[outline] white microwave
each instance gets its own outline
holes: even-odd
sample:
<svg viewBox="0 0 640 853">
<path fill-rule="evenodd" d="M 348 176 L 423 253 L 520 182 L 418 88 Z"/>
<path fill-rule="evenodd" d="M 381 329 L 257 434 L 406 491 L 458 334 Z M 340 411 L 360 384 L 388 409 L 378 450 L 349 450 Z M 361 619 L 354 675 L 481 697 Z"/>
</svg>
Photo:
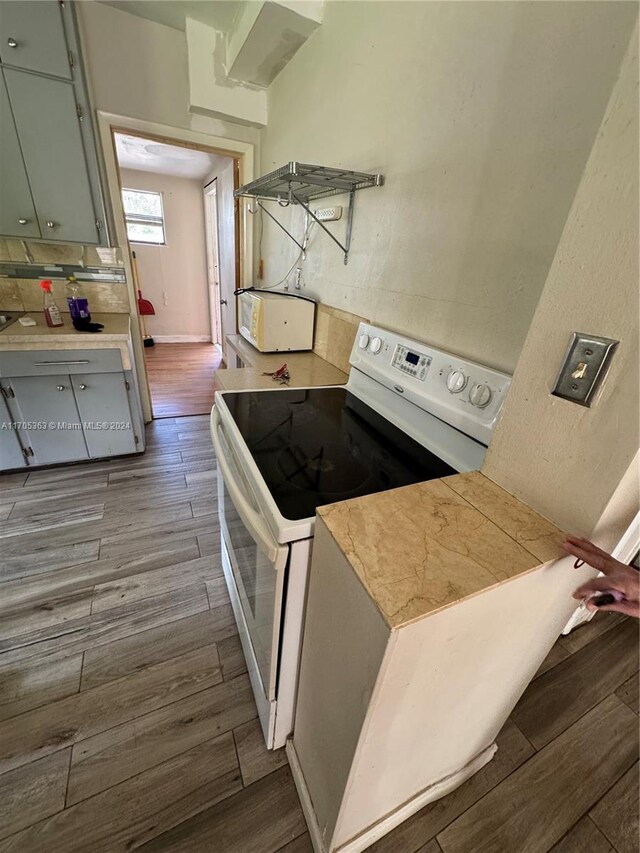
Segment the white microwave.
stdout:
<svg viewBox="0 0 640 853">
<path fill-rule="evenodd" d="M 238 314 L 240 334 L 261 352 L 296 351 L 311 350 L 313 346 L 315 303 L 309 300 L 283 294 L 260 291 L 245 291 L 238 296 Z"/>
</svg>

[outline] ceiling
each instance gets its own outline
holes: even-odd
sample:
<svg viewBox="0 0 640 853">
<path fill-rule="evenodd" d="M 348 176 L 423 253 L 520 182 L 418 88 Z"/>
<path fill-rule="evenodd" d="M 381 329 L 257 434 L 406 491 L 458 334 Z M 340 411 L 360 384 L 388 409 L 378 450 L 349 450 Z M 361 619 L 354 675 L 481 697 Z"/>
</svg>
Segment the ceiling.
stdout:
<svg viewBox="0 0 640 853">
<path fill-rule="evenodd" d="M 220 162 L 230 159 L 205 152 L 183 147 L 176 146 L 139 137 L 116 133 L 115 138 L 117 158 L 120 168 L 137 170 L 197 180 L 204 179 Z"/>
<path fill-rule="evenodd" d="M 244 0 L 98 0 L 104 4 L 135 15 L 182 31 L 186 29 L 185 18 L 189 17 L 208 25 L 222 32 L 229 32 L 237 15 L 245 4 Z"/>
</svg>

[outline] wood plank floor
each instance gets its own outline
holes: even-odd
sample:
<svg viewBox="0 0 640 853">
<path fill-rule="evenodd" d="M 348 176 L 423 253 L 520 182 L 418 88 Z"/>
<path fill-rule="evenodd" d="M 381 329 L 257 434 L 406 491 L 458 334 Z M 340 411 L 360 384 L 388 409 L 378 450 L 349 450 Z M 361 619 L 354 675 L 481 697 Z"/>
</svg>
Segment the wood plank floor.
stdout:
<svg viewBox="0 0 640 853">
<path fill-rule="evenodd" d="M 209 413 L 213 404 L 213 396 L 217 387 L 213 373 L 221 367 L 221 356 L 211 343 L 158 343 L 153 347 L 144 348 L 145 361 L 152 399 L 154 418 L 162 418 L 200 415 Z"/>
<path fill-rule="evenodd" d="M 148 450 L 144 456 L 0 477 L 2 556 L 0 595 L 0 853 L 114 853 L 136 850 L 188 853 L 311 853 L 312 849 L 284 753 L 265 751 L 236 628 L 221 573 L 216 510 L 216 467 L 205 416 L 158 420 L 148 428 Z M 454 793 L 427 807 L 370 848 L 378 853 L 625 853 L 638 849 L 638 623 L 602 613 L 590 623 L 558 641 L 500 734 L 496 758 Z"/>
</svg>

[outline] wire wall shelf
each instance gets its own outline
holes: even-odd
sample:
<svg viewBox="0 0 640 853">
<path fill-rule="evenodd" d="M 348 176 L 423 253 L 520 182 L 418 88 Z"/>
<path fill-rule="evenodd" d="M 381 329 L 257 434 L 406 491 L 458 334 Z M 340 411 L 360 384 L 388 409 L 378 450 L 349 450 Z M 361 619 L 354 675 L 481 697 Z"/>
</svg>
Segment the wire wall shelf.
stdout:
<svg viewBox="0 0 640 853">
<path fill-rule="evenodd" d="M 344 263 L 347 264 L 351 239 L 355 194 L 358 190 L 382 185 L 384 181 L 383 175 L 357 172 L 343 169 L 298 163 L 292 160 L 286 165 L 252 182 L 237 189 L 234 193 L 235 197 L 256 198 L 258 206 L 280 227 L 301 250 L 304 258 L 306 250 L 306 240 L 301 244 L 276 218 L 261 202 L 266 201 L 276 201 L 282 208 L 293 204 L 300 205 L 306 212 L 344 252 Z M 311 201 L 345 193 L 349 193 L 349 203 L 344 246 L 309 207 Z"/>
</svg>

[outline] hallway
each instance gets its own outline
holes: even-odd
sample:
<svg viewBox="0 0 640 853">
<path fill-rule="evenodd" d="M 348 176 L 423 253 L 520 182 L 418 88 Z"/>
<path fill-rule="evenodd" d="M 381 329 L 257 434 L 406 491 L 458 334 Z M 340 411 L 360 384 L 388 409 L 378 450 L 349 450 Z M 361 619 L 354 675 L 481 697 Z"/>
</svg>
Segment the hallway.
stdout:
<svg viewBox="0 0 640 853">
<path fill-rule="evenodd" d="M 217 388 L 213 372 L 221 367 L 222 356 L 211 343 L 162 343 L 145 349 L 145 359 L 153 406 L 153 413 L 155 418 L 179 417 L 208 414 L 213 406 L 214 393 Z"/>
</svg>

